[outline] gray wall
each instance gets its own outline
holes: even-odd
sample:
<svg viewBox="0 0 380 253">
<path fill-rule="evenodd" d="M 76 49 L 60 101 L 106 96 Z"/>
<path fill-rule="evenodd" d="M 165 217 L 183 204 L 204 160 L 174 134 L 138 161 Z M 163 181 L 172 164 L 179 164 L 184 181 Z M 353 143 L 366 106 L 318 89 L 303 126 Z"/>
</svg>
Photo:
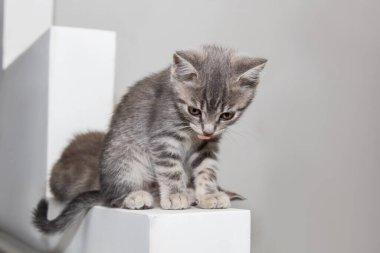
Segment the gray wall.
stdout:
<svg viewBox="0 0 380 253">
<path fill-rule="evenodd" d="M 203 43 L 216 42 L 254 55 L 267 57 L 269 62 L 263 76 L 255 102 L 237 126 L 225 137 L 221 154 L 221 180 L 224 186 L 242 193 L 249 199 L 235 206 L 251 209 L 253 214 L 252 252 L 287 252 L 291 253 L 344 252 L 380 253 L 380 206 L 379 199 L 380 187 L 378 181 L 380 177 L 380 98 L 379 68 L 380 64 L 380 1 L 324 0 L 315 1 L 293 0 L 221 1 L 211 0 L 176 1 L 56 0 L 55 24 L 62 25 L 116 30 L 118 34 L 118 51 L 115 95 L 117 100 L 134 81 L 169 64 L 172 52 L 176 49 L 196 46 Z"/>
</svg>

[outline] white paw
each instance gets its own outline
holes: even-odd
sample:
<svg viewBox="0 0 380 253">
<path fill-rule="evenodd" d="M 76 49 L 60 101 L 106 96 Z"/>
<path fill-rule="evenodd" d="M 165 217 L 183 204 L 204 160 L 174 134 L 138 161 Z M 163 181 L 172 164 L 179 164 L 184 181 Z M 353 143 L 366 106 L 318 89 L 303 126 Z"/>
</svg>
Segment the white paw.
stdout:
<svg viewBox="0 0 380 253">
<path fill-rule="evenodd" d="M 161 199 L 161 207 L 164 209 L 186 209 L 190 207 L 190 200 L 191 200 L 188 193 L 186 192 L 181 192 L 183 193 L 178 193 L 172 194 L 165 198 L 165 197 Z"/>
<path fill-rule="evenodd" d="M 231 204 L 230 199 L 226 193 L 222 192 L 218 192 L 214 194 L 211 194 L 201 195 L 197 197 L 197 202 L 198 202 L 197 206 L 201 208 L 210 209 L 221 208 L 219 209 L 228 208 L 232 205 Z"/>
<path fill-rule="evenodd" d="M 124 199 L 123 206 L 124 208 L 131 209 L 142 209 L 151 208 L 153 205 L 153 199 L 152 195 L 148 192 L 144 191 L 136 191 L 131 193 Z"/>
</svg>

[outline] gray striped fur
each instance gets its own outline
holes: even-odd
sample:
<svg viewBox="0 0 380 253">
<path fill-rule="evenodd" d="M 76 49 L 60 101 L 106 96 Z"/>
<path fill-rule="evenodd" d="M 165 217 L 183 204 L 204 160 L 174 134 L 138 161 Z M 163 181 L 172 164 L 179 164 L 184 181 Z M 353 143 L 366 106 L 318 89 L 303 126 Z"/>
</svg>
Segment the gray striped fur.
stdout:
<svg viewBox="0 0 380 253">
<path fill-rule="evenodd" d="M 174 54 L 171 67 L 145 78 L 130 89 L 118 106 L 113 117 L 110 130 L 106 137 L 106 143 L 101 161 L 101 187 L 109 203 L 123 196 L 126 200 L 131 192 L 143 190 L 145 183 L 158 182 L 160 190 L 161 207 L 167 209 L 181 209 L 190 207 L 189 196 L 185 193 L 189 184 L 194 185 L 198 205 L 203 208 L 224 208 L 229 206 L 229 198 L 218 190 L 217 179 L 217 161 L 218 142 L 222 133 L 238 119 L 253 99 L 260 72 L 266 63 L 265 59 L 241 56 L 232 50 L 214 46 L 206 46 L 193 50 L 179 51 Z M 201 115 L 193 116 L 187 111 L 190 106 L 202 111 Z M 224 112 L 232 112 L 235 116 L 229 120 L 224 120 L 219 116 Z M 206 133 L 212 136 L 210 140 L 201 140 L 196 137 Z"/>
<path fill-rule="evenodd" d="M 259 79 L 259 74 L 266 63 L 266 59 L 241 56 L 232 50 L 214 46 L 205 46 L 194 50 L 179 51 L 174 54 L 171 66 L 138 82 L 130 88 L 117 107 L 113 115 L 109 130 L 105 137 L 100 159 L 100 190 L 92 195 L 85 207 L 87 211 L 93 204 L 100 203 L 110 206 L 137 209 L 153 207 L 153 199 L 150 185 L 158 185 L 161 208 L 167 209 L 184 209 L 190 206 L 194 197 L 198 208 L 226 208 L 230 206 L 230 198 L 241 198 L 241 196 L 223 191 L 218 186 L 217 179 L 218 169 L 217 160 L 218 144 L 222 134 L 228 127 L 236 122 L 253 99 Z M 42 201 L 35 212 L 34 222 L 43 232 L 52 233 L 61 230 L 75 217 L 80 208 L 79 199 L 74 198 L 62 214 L 52 221 L 46 219 L 47 204 Z M 81 194 L 80 198 L 87 198 L 87 194 Z M 72 212 L 71 206 L 75 207 Z"/>
</svg>

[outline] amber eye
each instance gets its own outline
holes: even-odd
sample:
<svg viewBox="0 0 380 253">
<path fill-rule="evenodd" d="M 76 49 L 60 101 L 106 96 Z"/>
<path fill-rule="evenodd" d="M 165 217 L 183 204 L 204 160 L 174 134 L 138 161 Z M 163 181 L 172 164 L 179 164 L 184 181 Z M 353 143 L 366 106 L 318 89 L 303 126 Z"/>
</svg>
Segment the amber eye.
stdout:
<svg viewBox="0 0 380 253">
<path fill-rule="evenodd" d="M 188 108 L 188 112 L 192 115 L 197 116 L 201 115 L 201 111 L 199 109 L 189 106 Z"/>
<path fill-rule="evenodd" d="M 221 119 L 226 120 L 230 120 L 234 117 L 235 113 L 231 112 L 224 112 L 226 113 L 222 113 L 220 117 Z"/>
</svg>

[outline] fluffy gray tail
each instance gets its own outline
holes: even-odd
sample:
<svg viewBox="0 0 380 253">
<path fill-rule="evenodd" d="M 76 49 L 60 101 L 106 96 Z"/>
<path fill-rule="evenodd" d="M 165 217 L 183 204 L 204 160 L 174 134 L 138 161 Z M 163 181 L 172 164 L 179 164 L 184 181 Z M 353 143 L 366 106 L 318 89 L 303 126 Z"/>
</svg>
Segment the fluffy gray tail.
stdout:
<svg viewBox="0 0 380 253">
<path fill-rule="evenodd" d="M 37 227 L 39 231 L 45 234 L 53 234 L 65 230 L 74 220 L 76 216 L 84 212 L 86 212 L 92 207 L 98 204 L 102 204 L 102 194 L 98 191 L 89 191 L 91 192 L 86 192 L 79 195 L 69 202 L 68 204 L 60 214 L 59 216 L 52 220 L 48 220 L 47 216 L 48 206 L 48 202 L 44 199 L 40 200 L 36 208 L 33 212 L 33 224 Z"/>
</svg>

